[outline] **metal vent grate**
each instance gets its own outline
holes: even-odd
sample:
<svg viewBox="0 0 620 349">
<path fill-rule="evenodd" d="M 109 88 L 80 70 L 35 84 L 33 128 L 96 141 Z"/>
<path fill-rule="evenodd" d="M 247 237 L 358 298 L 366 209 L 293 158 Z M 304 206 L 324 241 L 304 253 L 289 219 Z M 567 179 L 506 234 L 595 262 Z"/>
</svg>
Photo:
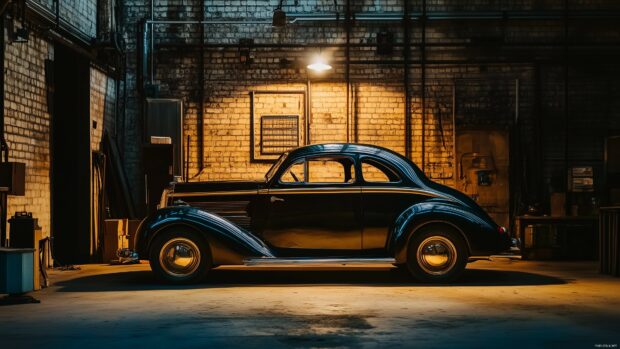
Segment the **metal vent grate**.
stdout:
<svg viewBox="0 0 620 349">
<path fill-rule="evenodd" d="M 292 148 L 299 146 L 299 115 L 265 115 L 261 117 L 261 143 L 260 141 L 261 154 L 266 155 L 271 155 L 280 154 Z"/>
</svg>

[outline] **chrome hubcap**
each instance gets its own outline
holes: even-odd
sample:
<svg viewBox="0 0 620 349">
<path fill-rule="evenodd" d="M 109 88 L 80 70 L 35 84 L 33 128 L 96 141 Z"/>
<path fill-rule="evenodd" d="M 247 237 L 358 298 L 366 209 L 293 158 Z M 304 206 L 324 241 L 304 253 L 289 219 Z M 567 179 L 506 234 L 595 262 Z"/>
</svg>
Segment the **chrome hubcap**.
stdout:
<svg viewBox="0 0 620 349">
<path fill-rule="evenodd" d="M 427 238 L 419 245 L 416 256 L 419 266 L 426 272 L 433 275 L 442 275 L 448 273 L 453 268 L 456 263 L 457 251 L 453 243 L 448 239 L 442 236 L 432 236 Z"/>
<path fill-rule="evenodd" d="M 199 248 L 194 242 L 186 238 L 174 238 L 164 244 L 160 251 L 159 259 L 162 267 L 165 272 L 172 276 L 181 277 L 190 275 L 197 270 L 200 264 L 201 257 Z"/>
</svg>

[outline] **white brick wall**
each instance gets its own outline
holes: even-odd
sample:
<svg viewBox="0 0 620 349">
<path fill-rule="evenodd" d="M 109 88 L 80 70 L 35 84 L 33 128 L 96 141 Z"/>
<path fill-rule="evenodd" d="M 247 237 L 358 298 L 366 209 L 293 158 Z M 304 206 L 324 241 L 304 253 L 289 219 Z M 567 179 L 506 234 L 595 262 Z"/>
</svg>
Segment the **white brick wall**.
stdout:
<svg viewBox="0 0 620 349">
<path fill-rule="evenodd" d="M 49 236 L 50 228 L 50 116 L 47 109 L 44 64 L 44 59 L 53 58 L 53 47 L 45 41 L 32 35 L 27 43 L 6 44 L 5 63 L 5 132 L 7 141 L 10 149 L 9 161 L 24 162 L 26 165 L 26 196 L 8 196 L 8 215 L 9 219 L 16 211 L 29 211 L 37 218 L 45 236 Z"/>
</svg>

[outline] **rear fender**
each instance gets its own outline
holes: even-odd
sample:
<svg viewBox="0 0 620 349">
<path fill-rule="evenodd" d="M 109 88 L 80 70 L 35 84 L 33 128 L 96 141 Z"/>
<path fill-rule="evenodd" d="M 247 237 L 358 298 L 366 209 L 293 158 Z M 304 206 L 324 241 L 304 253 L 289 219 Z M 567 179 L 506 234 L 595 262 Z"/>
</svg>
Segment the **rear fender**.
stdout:
<svg viewBox="0 0 620 349">
<path fill-rule="evenodd" d="M 410 237 L 417 232 L 423 227 L 432 224 L 445 224 L 451 226 L 460 233 L 467 245 L 469 254 L 473 254 L 486 249 L 484 236 L 489 230 L 494 231 L 492 224 L 466 208 L 448 202 L 432 201 L 428 201 L 411 206 L 407 209 L 398 217 L 392 230 L 389 236 L 387 247 L 389 253 L 395 257 L 397 263 L 402 263 L 406 262 L 407 256 L 407 249 Z"/>
</svg>

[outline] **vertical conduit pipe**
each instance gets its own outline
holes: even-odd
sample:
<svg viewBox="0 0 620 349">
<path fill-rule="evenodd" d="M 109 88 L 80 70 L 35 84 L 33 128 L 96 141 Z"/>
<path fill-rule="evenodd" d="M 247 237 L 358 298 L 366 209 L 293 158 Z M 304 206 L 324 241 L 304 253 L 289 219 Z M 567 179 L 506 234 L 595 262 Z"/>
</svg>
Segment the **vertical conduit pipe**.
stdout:
<svg viewBox="0 0 620 349">
<path fill-rule="evenodd" d="M 421 26 L 421 47 L 420 58 L 421 66 L 420 64 L 421 76 L 421 138 L 421 165 L 422 171 L 425 171 L 426 159 L 426 18 L 427 14 L 426 11 L 427 7 L 426 4 L 426 0 L 422 0 L 422 13 L 420 18 Z"/>
<path fill-rule="evenodd" d="M 351 15 L 350 0 L 346 0 L 345 28 L 346 26 L 346 37 L 345 56 L 346 62 L 345 69 L 346 91 L 346 142 L 349 143 L 350 141 L 350 133 L 351 106 L 350 108 L 351 100 L 351 92 L 350 69 L 350 45 L 351 25 L 352 27 L 351 19 Z"/>
<path fill-rule="evenodd" d="M 205 61 L 204 57 L 205 53 L 205 26 L 204 22 L 205 18 L 205 7 L 206 5 L 205 0 L 198 0 L 201 5 L 200 12 L 200 34 L 199 67 L 199 98 L 197 118 L 198 157 L 198 174 L 203 170 L 204 166 L 204 109 L 205 105 L 204 101 L 205 95 Z"/>
<path fill-rule="evenodd" d="M 543 194 L 545 189 L 544 182 L 544 167 L 543 160 L 544 152 L 542 140 L 544 131 L 542 121 L 541 110 L 542 88 L 541 67 L 540 63 L 535 63 L 534 82 L 535 83 L 534 90 L 534 115 L 536 124 L 535 155 L 536 181 L 535 191 L 537 194 L 536 201 L 541 202 L 544 196 Z"/>
<path fill-rule="evenodd" d="M 150 28 L 150 46 L 149 50 L 150 62 L 150 84 L 153 85 L 154 81 L 154 43 L 155 39 L 154 22 L 153 24 L 154 18 L 154 1 L 156 0 L 151 0 L 151 8 L 150 13 L 151 19 Z"/>
<path fill-rule="evenodd" d="M 459 178 L 457 163 L 456 138 L 456 80 L 453 80 L 452 87 L 452 134 L 453 152 L 452 157 L 453 155 L 453 174 L 454 188 L 458 187 L 457 186 L 457 178 Z"/>
<path fill-rule="evenodd" d="M 569 74 L 568 51 L 568 28 L 569 4 L 568 0 L 564 0 L 564 19 L 563 17 L 564 31 L 563 35 L 564 43 L 564 89 L 564 130 L 565 134 L 564 143 L 564 174 L 566 186 L 565 189 L 569 190 L 568 174 L 569 166 L 569 154 L 568 150 L 569 140 L 569 98 Z M 565 207 L 566 212 L 568 212 L 569 204 L 569 200 L 566 200 Z"/>
<path fill-rule="evenodd" d="M 403 48 L 403 67 L 404 71 L 403 78 L 403 85 L 405 96 L 404 115 L 405 113 L 405 156 L 411 160 L 411 98 L 409 89 L 410 81 L 409 71 L 410 55 L 411 44 L 410 39 L 410 21 L 411 23 L 409 4 L 409 0 L 403 0 L 403 16 L 402 20 L 403 34 L 403 39 L 404 43 Z"/>
</svg>

